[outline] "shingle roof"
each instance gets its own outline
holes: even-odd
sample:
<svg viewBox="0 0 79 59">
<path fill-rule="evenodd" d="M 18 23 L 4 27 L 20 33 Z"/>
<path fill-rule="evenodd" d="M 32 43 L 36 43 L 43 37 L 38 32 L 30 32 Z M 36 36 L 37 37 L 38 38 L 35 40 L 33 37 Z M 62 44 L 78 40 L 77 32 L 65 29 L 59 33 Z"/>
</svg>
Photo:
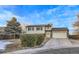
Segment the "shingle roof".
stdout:
<svg viewBox="0 0 79 59">
<path fill-rule="evenodd" d="M 53 31 L 68 31 L 68 28 L 52 28 Z"/>
<path fill-rule="evenodd" d="M 25 27 L 34 27 L 45 26 L 45 27 L 48 26 L 53 26 L 50 24 L 43 24 L 41 25 L 28 25 Z"/>
</svg>

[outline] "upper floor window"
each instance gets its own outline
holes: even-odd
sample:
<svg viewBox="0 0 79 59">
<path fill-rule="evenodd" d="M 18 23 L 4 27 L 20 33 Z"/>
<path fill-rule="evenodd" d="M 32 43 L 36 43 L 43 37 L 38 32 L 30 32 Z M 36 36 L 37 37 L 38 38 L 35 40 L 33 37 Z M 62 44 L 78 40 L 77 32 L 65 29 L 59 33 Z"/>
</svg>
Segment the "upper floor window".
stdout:
<svg viewBox="0 0 79 59">
<path fill-rule="evenodd" d="M 28 31 L 33 31 L 34 29 L 34 27 L 28 27 Z"/>
<path fill-rule="evenodd" d="M 42 27 L 37 27 L 36 30 L 42 30 Z"/>
</svg>

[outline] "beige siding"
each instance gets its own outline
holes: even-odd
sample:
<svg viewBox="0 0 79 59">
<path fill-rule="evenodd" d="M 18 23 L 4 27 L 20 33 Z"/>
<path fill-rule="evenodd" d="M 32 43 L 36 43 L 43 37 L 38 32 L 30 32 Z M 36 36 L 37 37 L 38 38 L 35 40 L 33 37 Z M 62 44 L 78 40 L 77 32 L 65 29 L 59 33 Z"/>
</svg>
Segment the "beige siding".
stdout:
<svg viewBox="0 0 79 59">
<path fill-rule="evenodd" d="M 44 31 L 27 31 L 26 34 L 44 34 L 46 32 Z"/>
<path fill-rule="evenodd" d="M 28 31 L 28 27 L 26 30 L 26 34 L 44 34 L 45 32 L 45 27 L 42 27 L 42 30 L 36 30 L 36 27 L 34 27 L 34 30 Z"/>
<path fill-rule="evenodd" d="M 52 37 L 55 38 L 67 38 L 67 32 L 65 31 L 53 31 L 52 33 Z"/>
<path fill-rule="evenodd" d="M 45 30 L 51 30 L 53 28 L 51 27 L 46 27 Z"/>
<path fill-rule="evenodd" d="M 46 32 L 46 38 L 51 38 L 51 32 Z"/>
</svg>

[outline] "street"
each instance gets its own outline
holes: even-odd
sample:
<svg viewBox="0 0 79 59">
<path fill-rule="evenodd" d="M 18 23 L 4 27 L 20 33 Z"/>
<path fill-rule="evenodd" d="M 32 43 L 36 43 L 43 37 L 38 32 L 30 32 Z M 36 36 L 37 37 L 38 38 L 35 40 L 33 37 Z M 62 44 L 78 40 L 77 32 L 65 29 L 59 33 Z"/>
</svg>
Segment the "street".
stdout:
<svg viewBox="0 0 79 59">
<path fill-rule="evenodd" d="M 74 47 L 72 48 L 67 48 L 55 49 L 50 49 L 42 51 L 40 51 L 34 54 L 79 54 L 79 47 Z"/>
</svg>

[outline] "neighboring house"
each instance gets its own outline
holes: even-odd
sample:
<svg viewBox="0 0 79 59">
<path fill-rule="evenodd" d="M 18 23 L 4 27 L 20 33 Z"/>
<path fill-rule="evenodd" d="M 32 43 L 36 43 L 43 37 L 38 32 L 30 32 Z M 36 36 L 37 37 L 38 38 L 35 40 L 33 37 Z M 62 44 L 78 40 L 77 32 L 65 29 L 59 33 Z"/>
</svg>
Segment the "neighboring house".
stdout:
<svg viewBox="0 0 79 59">
<path fill-rule="evenodd" d="M 26 32 L 26 29 L 25 24 L 21 24 L 21 26 L 20 26 L 22 30 L 22 34 Z"/>
<path fill-rule="evenodd" d="M 5 28 L 6 27 L 0 27 L 0 33 L 3 33 Z"/>
<path fill-rule="evenodd" d="M 69 33 L 68 35 L 69 32 L 67 28 L 52 28 L 52 25 L 50 24 L 46 24 L 48 25 L 30 25 L 26 26 L 26 34 L 45 34 L 45 37 L 48 38 L 68 38 Z"/>
</svg>

